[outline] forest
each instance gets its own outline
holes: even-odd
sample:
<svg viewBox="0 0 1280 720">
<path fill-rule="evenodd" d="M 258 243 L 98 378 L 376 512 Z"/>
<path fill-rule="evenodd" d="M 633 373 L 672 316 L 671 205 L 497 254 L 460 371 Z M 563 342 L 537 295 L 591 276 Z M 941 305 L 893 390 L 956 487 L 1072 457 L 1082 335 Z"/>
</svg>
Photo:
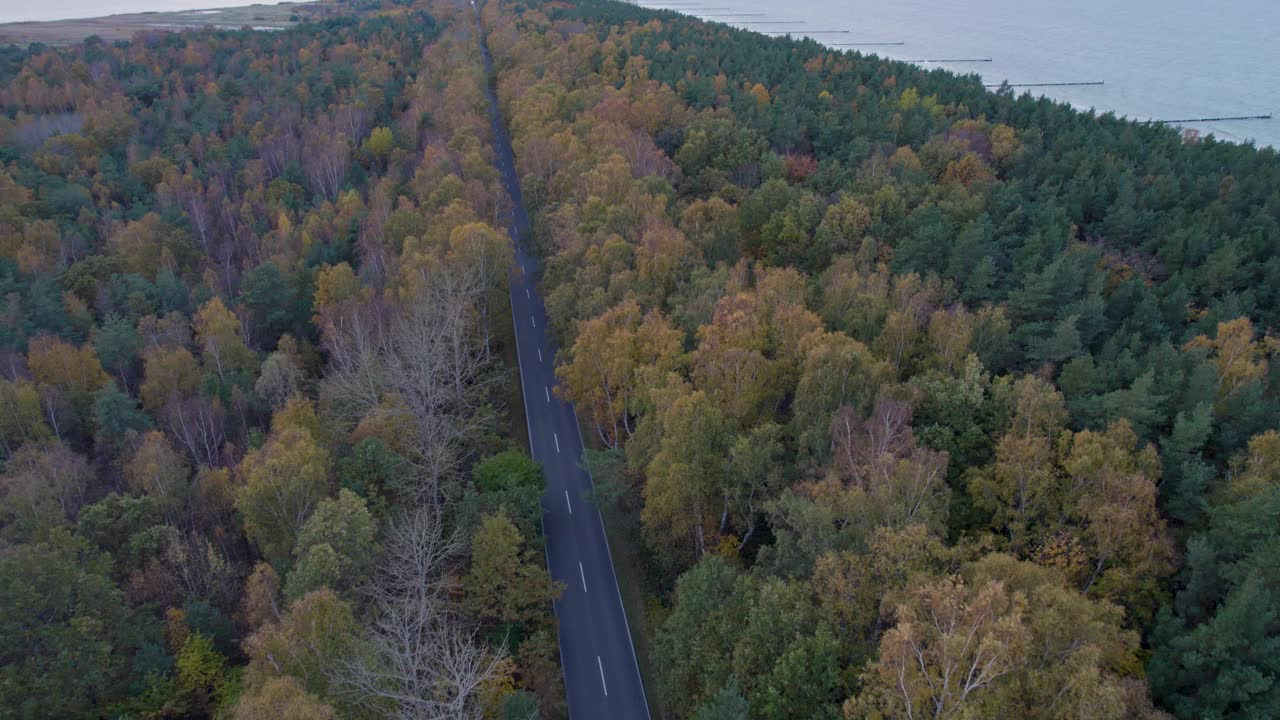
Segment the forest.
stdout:
<svg viewBox="0 0 1280 720">
<path fill-rule="evenodd" d="M 1280 715 L 1280 159 L 1276 152 L 1090 113 L 953 74 L 606 0 L 485 0 L 478 9 L 456 0 L 384 0 L 284 32 L 206 31 L 0 50 L 0 404 L 0 718 L 565 718 L 553 601 L 563 591 L 543 565 L 539 502 L 544 477 L 527 453 L 508 299 L 510 201 L 496 172 L 484 90 L 496 88 L 543 267 L 541 289 L 559 346 L 557 394 L 576 405 L 601 513 L 640 564 L 629 584 L 644 598 L 638 643 L 654 717 L 696 720 L 910 718 L 1266 718 Z M 494 73 L 484 73 L 477 32 L 494 55 Z"/>
<path fill-rule="evenodd" d="M 160 33 L 109 45 L 93 39 L 62 51 L 34 46 L 6 54 L 0 90 L 4 158 L 0 167 L 0 280 L 3 299 L 0 458 L 0 718 L 529 718 L 561 714 L 563 699 L 551 599 L 558 595 L 539 553 L 537 498 L 544 478 L 517 435 L 506 293 L 509 240 L 495 220 L 506 203 L 492 166 L 477 45 L 448 29 L 474 25 L 474 14 L 444 5 L 395 7 L 279 33 L 232 32 Z"/>
<path fill-rule="evenodd" d="M 486 4 L 486 26 L 538 244 L 548 261 L 543 293 L 567 352 L 558 374 L 599 443 L 590 461 L 643 542 L 652 607 L 652 684 L 667 715 L 692 718 L 963 717 L 1270 717 L 1280 711 L 1271 646 L 1277 635 L 1273 559 L 1280 437 L 1275 431 L 1280 164 L 1275 153 L 1075 111 L 1051 101 L 984 91 L 977 80 L 609 2 Z"/>
</svg>

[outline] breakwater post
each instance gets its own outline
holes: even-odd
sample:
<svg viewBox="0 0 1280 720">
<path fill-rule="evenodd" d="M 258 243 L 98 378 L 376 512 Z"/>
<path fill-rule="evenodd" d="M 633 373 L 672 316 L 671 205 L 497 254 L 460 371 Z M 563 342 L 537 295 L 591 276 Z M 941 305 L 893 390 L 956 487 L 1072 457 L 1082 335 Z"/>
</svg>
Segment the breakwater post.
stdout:
<svg viewBox="0 0 1280 720">
<path fill-rule="evenodd" d="M 1272 119 L 1272 114 L 1268 113 L 1263 115 L 1239 116 L 1212 117 L 1179 119 L 1157 120 L 1144 121 L 1148 124 L 1172 124 L 1202 122 L 1236 121 L 1239 120 L 1268 120 Z"/>
<path fill-rule="evenodd" d="M 1035 83 L 985 83 L 984 87 L 992 88 L 1007 87 L 1050 87 L 1073 86 L 1100 86 L 1105 84 L 1105 81 L 1085 81 L 1081 82 L 1057 82 Z"/>
</svg>

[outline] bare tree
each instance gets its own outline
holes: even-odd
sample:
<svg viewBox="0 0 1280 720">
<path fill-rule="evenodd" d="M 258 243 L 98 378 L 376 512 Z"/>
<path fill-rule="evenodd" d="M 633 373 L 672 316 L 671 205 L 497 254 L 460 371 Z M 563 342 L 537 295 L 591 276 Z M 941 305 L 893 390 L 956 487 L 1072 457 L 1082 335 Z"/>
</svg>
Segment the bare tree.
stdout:
<svg viewBox="0 0 1280 720">
<path fill-rule="evenodd" d="M 360 229 L 358 241 L 361 263 L 361 273 L 376 286 L 381 287 L 391 272 L 391 266 L 394 261 L 392 250 L 385 245 L 383 241 L 385 226 L 392 212 L 394 201 L 394 189 L 391 183 L 385 180 L 376 185 L 370 193 L 367 213 Z"/>
<path fill-rule="evenodd" d="M 900 402 L 886 399 L 876 403 L 870 417 L 863 419 L 850 407 L 842 407 L 835 414 L 832 424 L 833 464 L 844 475 L 857 476 L 862 468 L 870 467 L 878 458 L 886 455 L 900 457 L 908 454 L 915 445 L 915 441 L 911 426 L 912 412 L 910 406 Z"/>
<path fill-rule="evenodd" d="M 59 521 L 74 517 L 87 502 L 90 484 L 93 480 L 93 472 L 84 457 L 67 448 L 59 442 L 27 443 L 17 450 L 7 461 L 4 474 L 0 474 L 0 525 L 15 520 L 35 525 L 53 519 Z"/>
<path fill-rule="evenodd" d="M 219 399 L 199 395 L 185 397 L 174 395 L 161 411 L 161 424 L 191 455 L 197 465 L 202 464 L 212 466 L 219 465 L 225 434 L 225 412 Z"/>
<path fill-rule="evenodd" d="M 214 219 L 214 210 L 209 201 L 208 195 L 201 186 L 198 180 L 193 179 L 188 182 L 184 182 L 183 188 L 179 193 L 180 202 L 190 221 L 200 246 L 207 255 L 211 253 Z"/>
<path fill-rule="evenodd" d="M 352 105 L 344 105 L 332 112 L 333 124 L 336 131 L 345 137 L 352 146 L 358 145 L 364 138 L 369 129 L 369 121 L 371 114 L 362 102 Z"/>
<path fill-rule="evenodd" d="M 320 391 L 327 410 L 350 425 L 374 418 L 404 431 L 409 461 L 417 467 L 411 484 L 401 488 L 407 505 L 415 508 L 389 529 L 383 558 L 370 597 L 364 649 L 334 671 L 335 686 L 354 703 L 386 717 L 408 720 L 481 719 L 478 689 L 492 675 L 501 656 L 476 641 L 469 623 L 451 604 L 451 565 L 462 548 L 461 538 L 443 534 L 443 481 L 456 476 L 472 439 L 480 435 L 492 416 L 486 403 L 489 385 L 496 381 L 484 319 L 487 301 L 492 297 L 495 260 L 483 255 L 460 262 L 445 262 L 411 280 L 416 296 L 401 305 L 386 302 L 378 293 L 338 302 L 321 310 L 321 323 L 330 363 Z"/>
<path fill-rule="evenodd" d="M 479 688 L 494 673 L 500 656 L 485 650 L 447 600 L 451 584 L 446 568 L 463 546 L 458 535 L 444 536 L 442 513 L 438 505 L 429 504 L 412 511 L 390 528 L 376 584 L 371 589 L 373 619 L 368 626 L 365 651 L 335 670 L 336 686 L 355 703 L 386 717 L 407 720 L 478 720 L 484 715 L 477 696 Z"/>
<path fill-rule="evenodd" d="M 301 161 L 312 190 L 331 200 L 336 198 L 349 169 L 351 156 L 351 146 L 332 120 L 320 122 L 308 128 L 304 135 Z"/>
<path fill-rule="evenodd" d="M 1009 592 L 1001 581 L 989 580 L 984 585 L 969 587 L 959 578 L 945 578 L 912 592 L 896 609 L 897 625 L 881 638 L 879 661 L 868 668 L 868 685 L 860 700 L 866 707 L 850 702 L 845 713 L 880 710 L 885 717 L 938 719 L 971 716 L 978 700 L 992 685 L 1024 663 L 1031 634 L 1023 619 L 1027 601 L 1022 594 Z"/>
<path fill-rule="evenodd" d="M 208 601 L 215 605 L 224 606 L 234 602 L 237 598 L 243 571 L 214 546 L 208 539 L 195 532 L 183 532 L 172 526 L 165 526 L 163 530 L 164 544 L 159 559 L 172 584 L 180 591 L 184 599 L 199 599 Z"/>
<path fill-rule="evenodd" d="M 867 529 L 880 525 L 900 527 L 912 522 L 920 522 L 936 527 L 945 517 L 949 494 L 945 481 L 948 458 L 946 454 L 917 444 L 910 426 L 911 411 L 909 406 L 892 400 L 880 400 L 868 418 L 863 419 L 847 406 L 836 412 L 833 422 L 833 460 L 826 482 L 838 484 L 847 495 L 848 510 L 847 517 Z"/>
<path fill-rule="evenodd" d="M 277 108 L 271 113 L 272 123 L 272 131 L 261 139 L 258 144 L 259 156 L 262 160 L 270 178 L 282 176 L 290 164 L 301 161 L 302 153 L 302 145 L 298 138 L 300 122 L 300 114 L 297 107 Z"/>
<path fill-rule="evenodd" d="M 388 310 L 377 300 L 350 308 L 353 317 L 345 317 L 341 309 L 325 322 L 326 345 L 330 353 L 330 367 L 321 390 L 324 401 L 334 414 L 351 423 L 379 416 L 410 430 L 411 461 L 418 469 L 413 487 L 403 488 L 417 503 L 435 502 L 442 483 L 458 469 L 468 439 L 475 438 L 490 421 L 492 414 L 485 402 L 488 387 L 498 379 L 492 365 L 488 339 L 480 321 L 489 287 L 484 273 L 474 268 L 449 267 L 423 278 L 419 295 L 383 326 L 361 321 L 362 315 L 381 320 Z"/>
</svg>

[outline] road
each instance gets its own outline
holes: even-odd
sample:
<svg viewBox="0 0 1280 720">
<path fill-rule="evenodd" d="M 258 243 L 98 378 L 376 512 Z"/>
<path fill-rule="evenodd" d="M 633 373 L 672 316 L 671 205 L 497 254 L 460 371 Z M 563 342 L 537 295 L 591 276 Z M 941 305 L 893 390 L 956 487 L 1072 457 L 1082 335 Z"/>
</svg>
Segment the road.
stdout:
<svg viewBox="0 0 1280 720">
<path fill-rule="evenodd" d="M 569 716 L 573 720 L 649 720 L 648 705 L 602 521 L 598 510 L 586 501 L 592 478 L 581 466 L 583 445 L 575 409 L 555 396 L 555 347 L 550 337 L 544 305 L 536 290 L 541 266 L 522 240 L 529 236 L 529 220 L 520 192 L 511 144 L 491 87 L 487 88 L 498 168 L 514 207 L 510 233 L 514 244 L 516 265 L 510 278 L 510 290 L 521 381 L 532 457 L 543 466 L 548 486 L 542 504 L 547 563 L 551 576 L 566 587 L 555 607 Z M 480 41 L 487 75 L 492 76 L 492 60 L 481 32 Z"/>
</svg>

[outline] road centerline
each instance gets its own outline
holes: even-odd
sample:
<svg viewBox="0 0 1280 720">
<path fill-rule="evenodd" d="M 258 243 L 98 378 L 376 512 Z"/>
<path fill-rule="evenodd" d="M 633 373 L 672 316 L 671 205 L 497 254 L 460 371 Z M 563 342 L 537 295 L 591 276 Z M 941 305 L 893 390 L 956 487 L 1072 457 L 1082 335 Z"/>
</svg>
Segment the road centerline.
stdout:
<svg viewBox="0 0 1280 720">
<path fill-rule="evenodd" d="M 605 678 L 602 661 L 598 654 L 597 660 L 601 678 L 603 692 L 606 697 L 608 696 L 607 685 Z"/>
<path fill-rule="evenodd" d="M 581 561 L 579 561 L 580 577 L 581 577 L 583 589 L 584 593 L 588 593 L 584 569 Z"/>
<path fill-rule="evenodd" d="M 572 507 L 569 494 L 566 489 L 564 492 L 566 503 L 568 511 L 571 516 L 573 513 Z"/>
</svg>

